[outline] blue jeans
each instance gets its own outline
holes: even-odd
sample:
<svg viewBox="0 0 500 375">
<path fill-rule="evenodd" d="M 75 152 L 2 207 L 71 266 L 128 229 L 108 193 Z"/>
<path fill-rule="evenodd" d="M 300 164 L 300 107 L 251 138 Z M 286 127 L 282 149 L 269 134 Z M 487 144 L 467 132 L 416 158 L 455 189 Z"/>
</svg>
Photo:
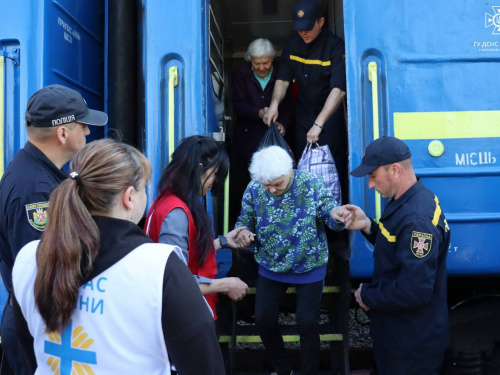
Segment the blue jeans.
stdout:
<svg viewBox="0 0 500 375">
<path fill-rule="evenodd" d="M 286 354 L 278 320 L 280 309 L 280 303 L 290 284 L 273 281 L 258 274 L 255 313 L 255 319 L 258 331 L 263 342 L 274 363 L 275 371 L 279 374 L 289 374 L 291 370 L 290 362 Z M 317 282 L 305 284 L 294 284 L 296 291 L 296 318 L 300 336 L 300 350 L 302 371 L 302 375 L 316 375 L 318 372 L 320 353 L 319 320 L 321 298 L 323 289 L 324 281 L 322 280 Z"/>
</svg>

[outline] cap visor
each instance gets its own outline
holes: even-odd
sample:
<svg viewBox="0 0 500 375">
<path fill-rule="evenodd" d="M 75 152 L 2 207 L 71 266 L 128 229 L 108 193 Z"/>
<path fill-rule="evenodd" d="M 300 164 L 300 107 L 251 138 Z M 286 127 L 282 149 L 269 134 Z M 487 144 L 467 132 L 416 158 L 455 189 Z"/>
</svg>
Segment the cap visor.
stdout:
<svg viewBox="0 0 500 375">
<path fill-rule="evenodd" d="M 296 20 L 294 23 L 294 30 L 306 30 L 308 31 L 312 29 L 315 21 L 303 20 Z"/>
<path fill-rule="evenodd" d="M 378 167 L 376 166 L 371 166 L 360 164 L 362 165 L 360 165 L 352 171 L 349 174 L 355 177 L 361 177 L 366 175 L 370 173 Z"/>
<path fill-rule="evenodd" d="M 80 119 L 76 119 L 78 120 L 76 121 L 87 125 L 100 126 L 104 126 L 108 121 L 108 115 L 105 113 L 100 111 L 89 109 L 87 115 Z"/>
</svg>

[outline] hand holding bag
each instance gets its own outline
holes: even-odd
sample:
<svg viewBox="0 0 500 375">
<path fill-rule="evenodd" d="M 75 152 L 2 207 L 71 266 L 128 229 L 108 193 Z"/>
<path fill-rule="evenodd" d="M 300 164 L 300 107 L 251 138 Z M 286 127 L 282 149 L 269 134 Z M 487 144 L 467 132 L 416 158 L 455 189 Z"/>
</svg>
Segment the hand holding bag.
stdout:
<svg viewBox="0 0 500 375">
<path fill-rule="evenodd" d="M 330 190 L 333 196 L 340 206 L 342 203 L 340 181 L 335 162 L 328 145 L 320 146 L 316 142 L 314 145 L 308 142 L 298 163 L 298 170 L 305 171 L 321 176 L 324 179 L 326 187 Z"/>
<path fill-rule="evenodd" d="M 261 141 L 258 150 L 271 146 L 278 146 L 284 149 L 288 152 L 292 159 L 294 165 L 295 167 L 295 159 L 292 151 L 281 134 L 275 122 L 272 122 Z"/>
</svg>

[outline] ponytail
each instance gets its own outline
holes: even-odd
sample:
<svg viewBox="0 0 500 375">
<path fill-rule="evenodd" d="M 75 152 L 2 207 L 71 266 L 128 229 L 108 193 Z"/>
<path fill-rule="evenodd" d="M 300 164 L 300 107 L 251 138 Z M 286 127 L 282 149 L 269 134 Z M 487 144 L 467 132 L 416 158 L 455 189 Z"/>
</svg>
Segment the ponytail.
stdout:
<svg viewBox="0 0 500 375">
<path fill-rule="evenodd" d="M 102 139 L 88 144 L 78 152 L 71 163 L 71 177 L 62 182 L 51 195 L 48 213 L 49 222 L 37 250 L 37 272 L 34 289 L 35 302 L 49 332 L 60 331 L 67 326 L 75 309 L 81 283 L 90 273 L 100 247 L 100 234 L 97 226 L 91 215 L 108 215 L 117 203 L 119 194 L 132 185 L 138 192 L 151 178 L 151 167 L 145 156 L 132 147 L 109 139 Z"/>
<path fill-rule="evenodd" d="M 90 272 L 100 244 L 98 228 L 83 203 L 77 192 L 77 182 L 72 179 L 66 179 L 51 195 L 48 215 L 50 222 L 42 237 L 37 253 L 37 260 L 38 270 L 36 278 L 34 291 L 36 304 L 40 313 L 45 320 L 48 332 L 59 331 L 68 324 L 76 306 L 80 283 L 85 276 Z"/>
</svg>

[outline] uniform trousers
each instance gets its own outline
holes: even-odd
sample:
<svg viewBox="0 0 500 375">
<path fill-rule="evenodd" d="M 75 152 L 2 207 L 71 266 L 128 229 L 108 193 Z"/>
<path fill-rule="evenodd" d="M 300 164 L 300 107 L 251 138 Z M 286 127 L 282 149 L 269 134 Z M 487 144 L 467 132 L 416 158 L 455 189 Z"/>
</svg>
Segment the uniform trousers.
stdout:
<svg viewBox="0 0 500 375">
<path fill-rule="evenodd" d="M 291 370 L 291 365 L 286 353 L 278 320 L 280 309 L 280 304 L 290 284 L 271 280 L 259 275 L 257 282 L 257 288 L 255 314 L 256 325 L 261 338 L 274 363 L 275 371 L 279 374 L 289 374 Z M 321 280 L 317 282 L 302 284 L 294 284 L 296 291 L 296 319 L 300 335 L 300 351 L 302 371 L 302 375 L 316 375 L 318 372 L 320 353 L 319 323 L 320 305 L 324 282 Z"/>
<path fill-rule="evenodd" d="M 24 363 L 24 358 L 21 352 L 16 333 L 13 307 L 9 297 L 9 302 L 5 306 L 2 317 L 1 326 L 1 331 L 2 347 L 4 354 L 4 360 L 6 360 L 14 374 L 20 375 L 28 374 L 27 366 Z"/>
<path fill-rule="evenodd" d="M 440 353 L 432 356 L 416 358 L 403 358 L 395 357 L 385 351 L 374 347 L 374 354 L 377 367 L 377 375 L 441 375 L 444 361 L 445 353 Z"/>
</svg>

